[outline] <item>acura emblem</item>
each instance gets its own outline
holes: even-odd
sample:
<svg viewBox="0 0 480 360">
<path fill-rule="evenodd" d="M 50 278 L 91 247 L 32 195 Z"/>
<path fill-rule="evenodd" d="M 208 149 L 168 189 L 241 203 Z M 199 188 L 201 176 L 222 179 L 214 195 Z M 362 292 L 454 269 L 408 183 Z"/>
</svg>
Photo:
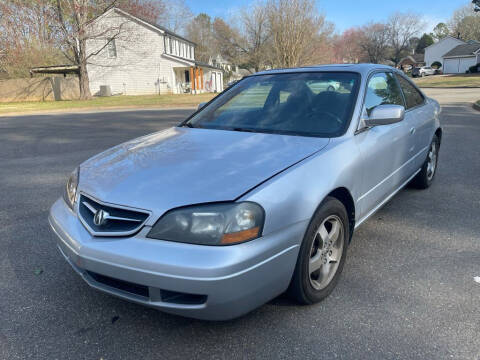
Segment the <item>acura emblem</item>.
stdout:
<svg viewBox="0 0 480 360">
<path fill-rule="evenodd" d="M 105 224 L 106 223 L 109 216 L 109 213 L 101 209 L 96 211 L 94 216 L 93 221 L 96 226 L 101 226 Z"/>
</svg>

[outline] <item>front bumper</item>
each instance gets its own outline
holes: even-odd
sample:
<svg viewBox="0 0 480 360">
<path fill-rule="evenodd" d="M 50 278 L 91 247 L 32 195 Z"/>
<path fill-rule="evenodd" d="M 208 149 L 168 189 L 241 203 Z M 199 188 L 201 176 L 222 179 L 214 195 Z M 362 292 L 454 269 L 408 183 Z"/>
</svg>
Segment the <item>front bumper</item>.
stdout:
<svg viewBox="0 0 480 360">
<path fill-rule="evenodd" d="M 287 289 L 294 269 L 299 249 L 307 223 L 298 223 L 283 230 L 243 244 L 222 247 L 195 245 L 150 239 L 145 237 L 151 227 L 145 226 L 136 236 L 120 238 L 110 238 L 94 237 L 86 230 L 77 217 L 68 207 L 63 200 L 59 198 L 50 209 L 49 222 L 58 239 L 58 247 L 67 260 L 90 286 L 124 299 L 179 315 L 210 320 L 225 320 L 240 316 L 267 302 Z"/>
</svg>

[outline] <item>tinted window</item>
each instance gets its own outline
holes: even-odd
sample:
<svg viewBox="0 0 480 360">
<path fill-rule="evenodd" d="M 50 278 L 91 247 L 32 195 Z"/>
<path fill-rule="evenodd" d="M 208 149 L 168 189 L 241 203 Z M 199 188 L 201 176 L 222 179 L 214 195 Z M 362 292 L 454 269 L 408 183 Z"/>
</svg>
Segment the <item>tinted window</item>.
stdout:
<svg viewBox="0 0 480 360">
<path fill-rule="evenodd" d="M 368 114 L 377 106 L 385 104 L 404 105 L 402 95 L 395 77 L 390 73 L 377 73 L 370 78 L 367 89 L 365 104 Z"/>
<path fill-rule="evenodd" d="M 245 79 L 216 98 L 187 122 L 187 126 L 214 129 L 274 133 L 310 136 L 329 137 L 340 136 L 345 132 L 350 120 L 358 91 L 360 75 L 354 73 L 340 72 L 315 72 L 311 73 L 296 73 L 253 76 Z"/>
<path fill-rule="evenodd" d="M 399 82 L 405 97 L 406 103 L 406 108 L 409 109 L 420 105 L 424 103 L 424 99 L 421 93 L 408 81 L 401 76 L 396 75 L 399 81 Z"/>
</svg>

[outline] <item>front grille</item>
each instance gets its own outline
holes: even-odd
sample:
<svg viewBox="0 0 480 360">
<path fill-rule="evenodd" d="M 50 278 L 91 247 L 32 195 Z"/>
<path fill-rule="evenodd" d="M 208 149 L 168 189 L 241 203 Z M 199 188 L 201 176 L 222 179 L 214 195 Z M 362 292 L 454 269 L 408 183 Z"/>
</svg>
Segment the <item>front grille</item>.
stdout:
<svg viewBox="0 0 480 360">
<path fill-rule="evenodd" d="M 91 234 L 98 236 L 126 236 L 136 233 L 142 226 L 148 218 L 150 214 L 147 212 L 132 210 L 120 207 L 104 204 L 81 193 L 79 200 L 79 216 L 82 222 Z"/>
</svg>

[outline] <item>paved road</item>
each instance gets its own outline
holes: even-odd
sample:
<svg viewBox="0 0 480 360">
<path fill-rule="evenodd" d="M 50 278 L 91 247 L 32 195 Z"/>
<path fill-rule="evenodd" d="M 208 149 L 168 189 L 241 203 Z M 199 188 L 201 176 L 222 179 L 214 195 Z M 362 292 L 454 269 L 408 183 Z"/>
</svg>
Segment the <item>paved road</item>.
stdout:
<svg viewBox="0 0 480 360">
<path fill-rule="evenodd" d="M 427 95 L 434 98 L 438 101 L 443 104 L 460 103 L 474 103 L 480 99 L 480 88 L 455 88 L 451 89 L 439 88 L 426 88 L 422 89 Z"/>
<path fill-rule="evenodd" d="M 91 289 L 79 278 L 56 250 L 54 237 L 47 226 L 47 209 L 61 193 L 65 178 L 74 166 L 94 154 L 122 141 L 172 125 L 186 115 L 186 111 L 149 111 L 0 118 L 0 359 L 143 359 L 264 358 L 335 359 L 480 359 L 480 284 L 473 281 L 475 276 L 480 276 L 480 114 L 463 105 L 445 105 L 442 117 L 445 130 L 439 169 L 435 184 L 427 191 L 405 189 L 355 233 L 342 278 L 337 288 L 327 300 L 315 306 L 300 307 L 282 296 L 238 320 L 220 323 L 203 322 L 169 315 L 117 299 Z"/>
</svg>

